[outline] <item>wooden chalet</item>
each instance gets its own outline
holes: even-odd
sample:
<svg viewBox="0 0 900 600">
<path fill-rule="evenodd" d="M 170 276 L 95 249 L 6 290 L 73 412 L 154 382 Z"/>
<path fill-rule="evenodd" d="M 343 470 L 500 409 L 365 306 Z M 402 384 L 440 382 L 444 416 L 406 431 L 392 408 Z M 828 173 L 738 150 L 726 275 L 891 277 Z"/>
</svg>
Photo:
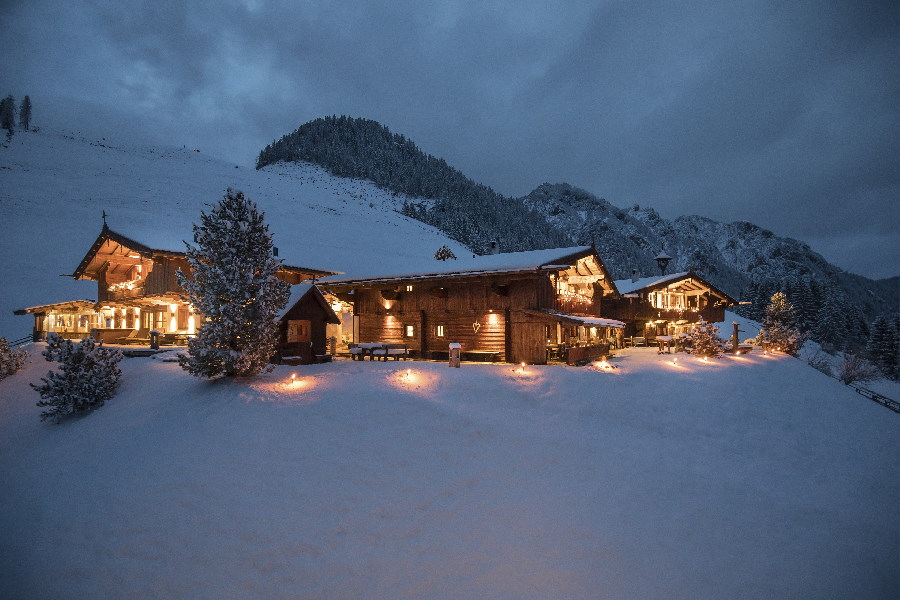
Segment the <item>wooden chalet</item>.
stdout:
<svg viewBox="0 0 900 600">
<path fill-rule="evenodd" d="M 329 303 L 315 284 L 303 283 L 292 287 L 290 300 L 278 316 L 279 324 L 279 341 L 275 361 L 308 364 L 320 361 L 330 357 L 327 339 L 332 336 L 339 337 L 341 321 Z"/>
<path fill-rule="evenodd" d="M 110 229 L 104 221 L 102 230 L 72 275 L 76 279 L 97 280 L 97 302 L 77 301 L 21 309 L 17 314 L 34 314 L 34 340 L 43 339 L 50 330 L 70 338 L 80 338 L 91 332 L 97 338 L 112 342 L 127 339 L 142 340 L 152 329 L 169 336 L 185 336 L 193 334 L 200 325 L 199 317 L 181 297 L 184 292 L 177 282 L 176 274 L 179 270 L 191 274 L 185 252 L 152 247 Z M 283 265 L 276 276 L 292 285 L 311 279 L 338 274 L 331 271 Z"/>
<path fill-rule="evenodd" d="M 637 336 L 652 338 L 658 335 L 674 335 L 687 332 L 701 317 L 707 322 L 721 322 L 725 320 L 725 308 L 738 304 L 738 301 L 706 281 L 692 269 L 686 272 L 650 277 L 616 280 L 614 284 L 620 296 L 604 305 L 604 315 L 626 323 L 625 336 Z"/>
<path fill-rule="evenodd" d="M 464 358 L 542 364 L 547 362 L 549 348 L 562 343 L 572 345 L 605 342 L 624 326 L 624 322 L 601 318 L 608 303 L 619 295 L 604 264 L 592 246 L 498 254 L 435 262 L 433 271 L 375 276 L 319 282 L 322 287 L 353 307 L 353 342 L 405 343 L 416 357 L 441 358 L 447 355 L 449 343 L 461 343 Z"/>
</svg>

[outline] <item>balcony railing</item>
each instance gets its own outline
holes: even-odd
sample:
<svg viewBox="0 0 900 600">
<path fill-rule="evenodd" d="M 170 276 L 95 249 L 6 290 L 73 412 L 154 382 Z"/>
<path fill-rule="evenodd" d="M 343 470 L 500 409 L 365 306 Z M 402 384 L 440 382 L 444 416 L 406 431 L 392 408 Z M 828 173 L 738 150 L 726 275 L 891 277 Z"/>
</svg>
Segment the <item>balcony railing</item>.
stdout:
<svg viewBox="0 0 900 600">
<path fill-rule="evenodd" d="M 133 287 L 128 287 L 110 286 L 113 288 L 100 289 L 100 301 L 119 301 L 127 299 L 137 298 L 143 296 L 145 292 L 145 282 L 136 283 Z"/>
<path fill-rule="evenodd" d="M 652 320 L 678 321 L 683 320 L 690 322 L 695 322 L 702 316 L 704 320 L 711 322 L 722 322 L 725 318 L 724 314 L 725 308 L 721 306 L 708 306 L 702 309 L 660 309 L 652 307 L 648 302 L 635 299 L 624 299 L 604 302 L 601 316 L 625 321 Z"/>
<path fill-rule="evenodd" d="M 577 297 L 560 295 L 556 297 L 555 302 L 554 310 L 561 313 L 567 314 L 578 315 L 597 316 L 596 304 L 592 301 L 587 300 Z"/>
</svg>

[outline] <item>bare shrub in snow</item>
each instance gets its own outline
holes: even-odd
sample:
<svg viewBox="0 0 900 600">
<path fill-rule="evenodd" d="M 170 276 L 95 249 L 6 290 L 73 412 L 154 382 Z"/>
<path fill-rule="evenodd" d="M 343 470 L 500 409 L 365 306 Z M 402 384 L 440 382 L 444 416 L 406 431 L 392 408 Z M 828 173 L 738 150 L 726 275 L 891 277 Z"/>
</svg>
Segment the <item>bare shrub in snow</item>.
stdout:
<svg viewBox="0 0 900 600">
<path fill-rule="evenodd" d="M 36 406 L 48 409 L 41 413 L 41 421 L 52 417 L 58 422 L 67 415 L 91 410 L 100 406 L 113 397 L 121 376 L 121 371 L 118 366 L 123 356 L 118 350 L 109 349 L 95 343 L 93 339 L 87 338 L 76 344 L 69 340 L 64 340 L 54 333 L 50 333 L 47 338 L 48 346 L 42 353 L 46 360 L 60 363 L 58 372 L 49 371 L 46 377 L 41 378 L 42 385 L 29 384 L 40 394 L 42 399 Z"/>
<path fill-rule="evenodd" d="M 435 252 L 434 259 L 443 261 L 457 258 L 450 248 L 444 244 Z"/>
<path fill-rule="evenodd" d="M 22 368 L 28 355 L 26 351 L 19 349 L 15 349 L 11 348 L 6 338 L 0 336 L 0 380 L 16 372 Z"/>
<path fill-rule="evenodd" d="M 843 360 L 838 368 L 838 377 L 840 381 L 847 385 L 856 382 L 862 382 L 869 381 L 878 377 L 878 370 L 873 364 L 857 355 L 853 354 L 845 354 Z"/>
<path fill-rule="evenodd" d="M 825 355 L 821 351 L 817 351 L 816 353 L 808 357 L 807 362 L 811 367 L 830 377 L 833 376 L 831 363 Z"/>
</svg>

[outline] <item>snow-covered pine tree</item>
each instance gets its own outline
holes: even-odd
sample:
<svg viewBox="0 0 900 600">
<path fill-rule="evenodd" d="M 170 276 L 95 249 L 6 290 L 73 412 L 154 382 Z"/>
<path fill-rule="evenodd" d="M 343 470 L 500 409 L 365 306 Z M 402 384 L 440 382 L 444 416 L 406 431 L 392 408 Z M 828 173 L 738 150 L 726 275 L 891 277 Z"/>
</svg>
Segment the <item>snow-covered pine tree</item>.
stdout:
<svg viewBox="0 0 900 600">
<path fill-rule="evenodd" d="M 784 293 L 776 292 L 772 296 L 763 318 L 763 328 L 760 333 L 761 341 L 771 344 L 780 350 L 796 357 L 804 340 L 796 325 L 796 319 L 793 308 Z"/>
<path fill-rule="evenodd" d="M 28 131 L 30 127 L 32 108 L 30 98 L 27 94 L 23 99 L 20 107 L 19 118 L 20 128 L 24 131 Z"/>
<path fill-rule="evenodd" d="M 706 321 L 701 316 L 699 323 L 694 326 L 690 334 L 690 339 L 692 343 L 692 352 L 697 355 L 702 356 L 714 357 L 719 355 L 722 351 L 724 341 L 718 337 L 718 326 Z"/>
<path fill-rule="evenodd" d="M 884 316 L 878 316 L 872 325 L 866 349 L 869 357 L 872 362 L 885 377 L 896 380 L 900 377 L 900 347 L 897 340 L 897 333 L 889 320 Z"/>
<path fill-rule="evenodd" d="M 64 416 L 97 408 L 113 397 L 121 375 L 118 363 L 124 358 L 118 350 L 105 348 L 90 338 L 83 339 L 77 346 L 70 340 L 64 340 L 55 333 L 50 333 L 47 338 L 48 348 L 41 353 L 47 361 L 55 361 L 60 363 L 58 372 L 48 372 L 47 377 L 41 378 L 42 385 L 29 384 L 40 394 L 41 399 L 36 406 L 48 408 L 40 414 L 42 420 L 53 418 L 58 422 Z"/>
<path fill-rule="evenodd" d="M 229 188 L 224 197 L 209 213 L 201 212 L 201 225 L 194 225 L 194 245 L 188 244 L 186 255 L 192 270 L 192 278 L 179 271 L 177 279 L 187 294 L 184 298 L 204 318 L 196 336 L 188 341 L 188 354 L 179 356 L 181 366 L 193 375 L 202 377 L 227 376 L 253 376 L 265 370 L 274 352 L 277 339 L 276 315 L 286 304 L 290 295 L 290 285 L 275 276 L 282 262 L 272 256 L 272 237 L 256 204 L 244 196 L 243 192 Z"/>
<path fill-rule="evenodd" d="M 0 380 L 18 371 L 24 364 L 27 357 L 27 352 L 20 349 L 13 349 L 9 344 L 6 338 L 0 336 Z"/>
<path fill-rule="evenodd" d="M 846 317 L 838 298 L 834 293 L 826 293 L 824 300 L 817 314 L 815 323 L 812 333 L 814 339 L 821 344 L 827 351 L 834 350 L 845 350 L 849 335 L 846 324 Z"/>
<path fill-rule="evenodd" d="M 450 259 L 455 259 L 457 258 L 450 248 L 444 245 L 435 252 L 434 258 L 437 260 L 444 261 Z"/>
</svg>

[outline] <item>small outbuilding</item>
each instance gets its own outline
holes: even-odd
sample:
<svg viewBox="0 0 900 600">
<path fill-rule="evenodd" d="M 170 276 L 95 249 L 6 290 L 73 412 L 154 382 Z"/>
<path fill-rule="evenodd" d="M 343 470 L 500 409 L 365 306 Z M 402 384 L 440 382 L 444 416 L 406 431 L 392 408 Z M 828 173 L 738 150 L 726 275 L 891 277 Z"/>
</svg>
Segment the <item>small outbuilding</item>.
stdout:
<svg viewBox="0 0 900 600">
<path fill-rule="evenodd" d="M 341 321 L 316 285 L 307 283 L 292 286 L 290 298 L 284 310 L 278 315 L 279 329 L 279 341 L 273 362 L 280 363 L 285 362 L 293 364 L 311 364 L 332 358 L 328 351 L 327 328 L 329 324 L 340 325 Z"/>
</svg>

